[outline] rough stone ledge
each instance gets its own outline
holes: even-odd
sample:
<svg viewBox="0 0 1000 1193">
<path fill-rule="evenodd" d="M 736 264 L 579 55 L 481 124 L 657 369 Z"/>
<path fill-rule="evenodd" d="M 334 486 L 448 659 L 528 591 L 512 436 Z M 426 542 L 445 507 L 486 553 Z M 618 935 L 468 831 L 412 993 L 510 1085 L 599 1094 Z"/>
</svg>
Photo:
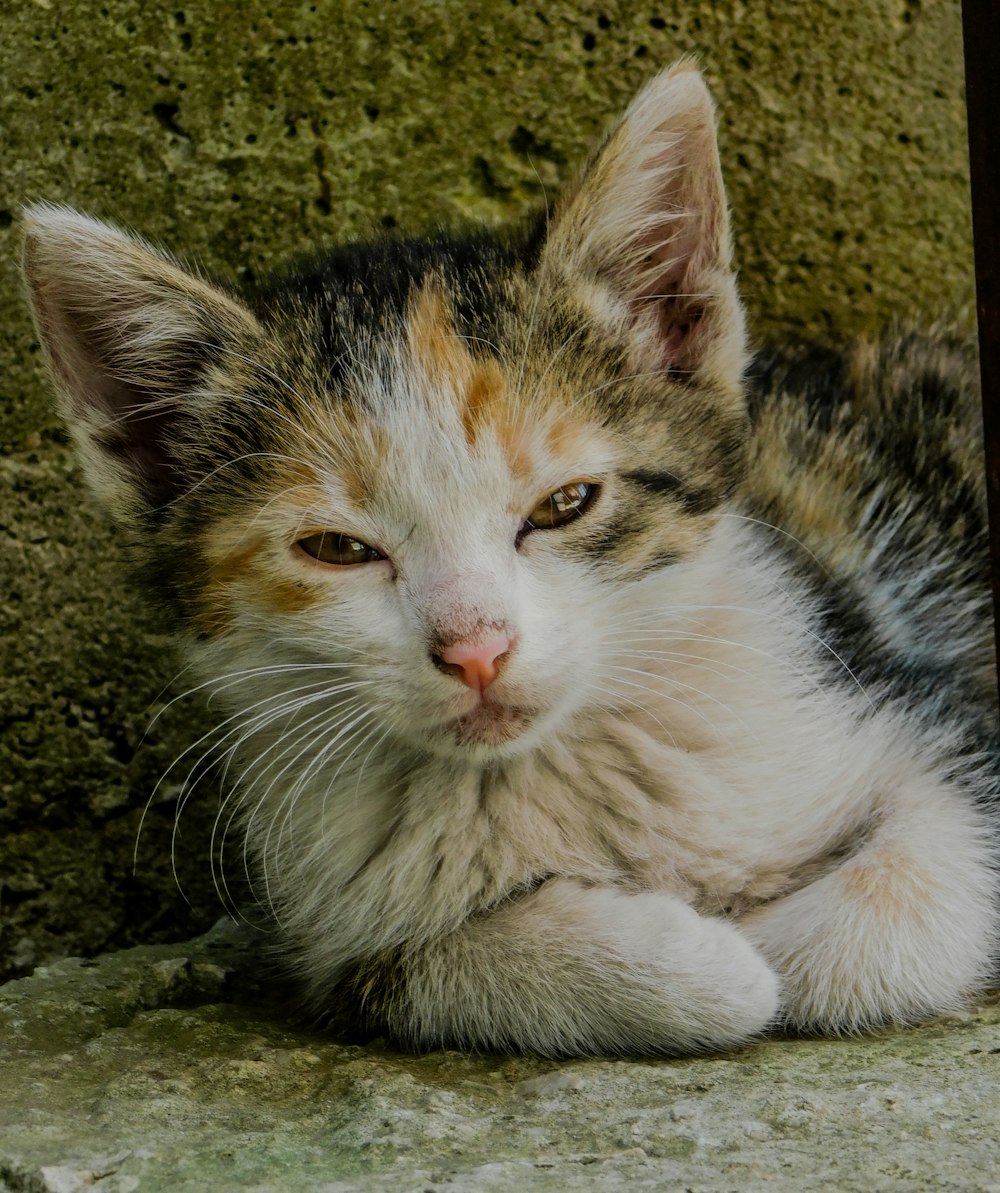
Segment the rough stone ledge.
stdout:
<svg viewBox="0 0 1000 1193">
<path fill-rule="evenodd" d="M 254 937 L 225 920 L 211 932 L 185 945 L 140 947 L 91 961 L 67 960 L 0 988 L 0 1192 L 67 1193 L 93 1189 L 119 1193 L 193 1190 L 340 1193 L 355 1190 L 417 1191 L 606 1189 L 727 1191 L 734 1190 L 954 1190 L 1000 1193 L 1000 997 L 988 996 L 967 1012 L 911 1030 L 846 1040 L 773 1040 L 721 1057 L 680 1061 L 590 1060 L 563 1063 L 443 1052 L 411 1057 L 377 1042 L 359 1047 L 301 1028 L 260 984 L 265 965 Z"/>
</svg>

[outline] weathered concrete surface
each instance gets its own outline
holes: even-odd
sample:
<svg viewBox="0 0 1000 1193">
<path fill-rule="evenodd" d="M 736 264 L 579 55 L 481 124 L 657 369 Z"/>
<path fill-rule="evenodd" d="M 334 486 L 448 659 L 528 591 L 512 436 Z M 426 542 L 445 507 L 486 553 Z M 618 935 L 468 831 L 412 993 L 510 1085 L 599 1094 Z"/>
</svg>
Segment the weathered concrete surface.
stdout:
<svg viewBox="0 0 1000 1193">
<path fill-rule="evenodd" d="M 771 1041 L 723 1057 L 678 1061 L 593 1060 L 563 1063 L 442 1053 L 407 1057 L 377 1042 L 362 1049 L 298 1028 L 257 990 L 258 960 L 230 928 L 222 927 L 190 945 L 142 947 L 93 962 L 65 961 L 0 990 L 0 1189 L 7 1193 L 257 1191 L 567 1190 L 819 1190 L 998 1192 L 1000 1188 L 1000 1002 L 994 996 L 958 1018 L 870 1039 Z"/>
<path fill-rule="evenodd" d="M 211 782 L 203 785 L 184 811 L 175 862 L 191 907 L 176 893 L 169 854 L 180 768 L 159 788 L 144 829 L 132 878 L 132 852 L 141 811 L 168 763 L 206 727 L 196 699 L 178 705 L 139 743 L 174 668 L 164 639 L 130 597 L 120 565 L 122 551 L 69 468 L 17 277 L 18 206 L 29 199 L 62 200 L 131 225 L 214 268 L 248 276 L 313 245 L 390 225 L 413 230 L 439 220 L 507 218 L 555 191 L 605 123 L 653 71 L 686 51 L 700 54 L 721 108 L 723 155 L 733 201 L 744 288 L 757 330 L 852 328 L 904 311 L 963 306 L 972 294 L 959 0 L 849 0 L 833 4 L 613 0 L 596 6 L 580 0 L 368 0 L 153 4 L 116 0 L 93 5 L 12 0 L 0 16 L 0 650 L 0 971 L 20 974 L 46 958 L 148 939 L 191 935 L 218 914 L 209 876 L 207 835 L 218 801 Z"/>
</svg>

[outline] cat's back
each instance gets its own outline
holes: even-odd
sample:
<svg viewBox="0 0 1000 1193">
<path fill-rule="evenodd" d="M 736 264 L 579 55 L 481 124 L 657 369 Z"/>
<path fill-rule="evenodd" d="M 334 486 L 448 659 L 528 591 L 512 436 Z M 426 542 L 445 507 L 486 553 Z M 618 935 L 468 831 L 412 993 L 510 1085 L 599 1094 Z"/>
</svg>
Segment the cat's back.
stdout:
<svg viewBox="0 0 1000 1193">
<path fill-rule="evenodd" d="M 742 512 L 780 529 L 761 532 L 819 595 L 827 632 L 861 678 L 885 677 L 913 693 L 951 704 L 963 693 L 984 708 L 995 702 L 985 482 L 977 356 L 974 337 L 949 330 L 899 332 L 842 349 L 810 346 L 759 353 L 751 370 L 750 400 L 754 426 Z"/>
</svg>

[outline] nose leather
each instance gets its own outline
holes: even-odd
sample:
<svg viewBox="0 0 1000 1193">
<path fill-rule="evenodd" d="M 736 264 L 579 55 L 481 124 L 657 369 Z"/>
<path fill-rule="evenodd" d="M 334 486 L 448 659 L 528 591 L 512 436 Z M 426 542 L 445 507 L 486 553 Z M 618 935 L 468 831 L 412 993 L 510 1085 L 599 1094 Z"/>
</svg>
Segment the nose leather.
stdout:
<svg viewBox="0 0 1000 1193">
<path fill-rule="evenodd" d="M 492 683 L 498 674 L 500 661 L 511 647 L 511 640 L 506 634 L 497 633 L 470 641 L 452 643 L 441 650 L 439 657 L 449 671 L 469 687 L 481 693 Z"/>
</svg>

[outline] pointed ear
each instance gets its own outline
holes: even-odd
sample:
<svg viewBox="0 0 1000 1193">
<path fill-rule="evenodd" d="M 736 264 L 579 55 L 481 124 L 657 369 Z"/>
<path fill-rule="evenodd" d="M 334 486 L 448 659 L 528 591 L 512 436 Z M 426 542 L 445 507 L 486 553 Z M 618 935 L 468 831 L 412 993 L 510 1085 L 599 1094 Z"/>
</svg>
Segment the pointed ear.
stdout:
<svg viewBox="0 0 1000 1193">
<path fill-rule="evenodd" d="M 745 357 L 744 323 L 732 266 L 728 215 L 716 141 L 713 103 L 701 75 L 691 63 L 682 62 L 654 78 L 637 97 L 557 209 L 542 257 L 543 268 L 568 287 L 608 331 L 626 337 L 631 365 L 636 371 L 668 371 L 681 379 L 691 376 L 729 388 L 739 385 Z"/>
<path fill-rule="evenodd" d="M 262 333 L 252 314 L 236 299 L 198 278 L 152 247 L 112 227 L 64 207 L 42 204 L 27 209 L 24 267 L 40 337 L 48 355 L 62 400 L 63 410 L 89 480 L 113 510 L 123 516 L 168 502 L 182 484 L 176 445 L 198 422 L 199 405 L 207 404 L 206 384 L 213 362 L 236 345 L 251 342 Z"/>
</svg>

